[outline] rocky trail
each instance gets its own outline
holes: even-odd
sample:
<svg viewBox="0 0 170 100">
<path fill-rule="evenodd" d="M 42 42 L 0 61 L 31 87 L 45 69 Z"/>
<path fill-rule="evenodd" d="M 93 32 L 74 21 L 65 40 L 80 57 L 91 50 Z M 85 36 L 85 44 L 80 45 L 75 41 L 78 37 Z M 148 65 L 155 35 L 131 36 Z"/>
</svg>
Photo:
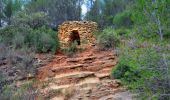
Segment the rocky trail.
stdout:
<svg viewBox="0 0 170 100">
<path fill-rule="evenodd" d="M 43 84 L 43 89 L 41 86 L 41 93 L 44 95 L 48 95 L 48 98 L 52 100 L 131 100 L 131 97 L 127 91 L 127 90 L 122 87 L 119 81 L 113 79 L 112 80 L 110 76 L 112 68 L 117 64 L 118 60 L 113 51 L 99 51 L 96 46 L 91 46 L 86 48 L 86 49 L 79 53 L 76 53 L 73 57 L 69 57 L 61 53 L 56 54 L 50 62 L 39 69 L 38 75 L 37 78 L 41 80 L 41 84 Z"/>
</svg>

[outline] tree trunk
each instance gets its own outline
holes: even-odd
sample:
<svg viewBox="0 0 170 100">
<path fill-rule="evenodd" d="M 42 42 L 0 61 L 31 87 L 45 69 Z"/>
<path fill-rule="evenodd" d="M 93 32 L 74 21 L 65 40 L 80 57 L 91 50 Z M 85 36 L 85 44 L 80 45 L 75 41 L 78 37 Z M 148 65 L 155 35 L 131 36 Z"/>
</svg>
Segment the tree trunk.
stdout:
<svg viewBox="0 0 170 100">
<path fill-rule="evenodd" d="M 2 27 L 1 20 L 0 18 L 0 27 Z"/>
<path fill-rule="evenodd" d="M 157 22 L 158 28 L 161 41 L 163 38 L 163 33 L 162 29 L 161 22 L 159 18 L 159 17 L 158 15 Z"/>
<path fill-rule="evenodd" d="M 2 27 L 2 22 L 1 24 L 2 18 L 1 20 L 2 16 L 2 12 L 3 14 L 2 10 L 3 6 L 2 8 L 2 0 L 0 0 L 0 27 Z"/>
</svg>

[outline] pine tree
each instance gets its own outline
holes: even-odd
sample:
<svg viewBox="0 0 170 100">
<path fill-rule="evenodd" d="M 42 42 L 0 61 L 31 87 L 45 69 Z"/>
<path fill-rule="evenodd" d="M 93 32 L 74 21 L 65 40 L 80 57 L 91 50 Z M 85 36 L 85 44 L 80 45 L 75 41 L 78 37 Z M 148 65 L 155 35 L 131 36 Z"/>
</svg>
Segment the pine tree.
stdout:
<svg viewBox="0 0 170 100">
<path fill-rule="evenodd" d="M 7 17 L 8 23 L 9 25 L 11 21 L 11 17 L 13 12 L 13 6 L 12 8 L 13 5 L 12 0 L 8 0 L 6 5 L 5 10 L 4 12 L 6 17 Z"/>
<path fill-rule="evenodd" d="M 2 27 L 2 23 L 3 13 L 3 4 L 2 0 L 0 0 L 0 27 Z"/>
</svg>

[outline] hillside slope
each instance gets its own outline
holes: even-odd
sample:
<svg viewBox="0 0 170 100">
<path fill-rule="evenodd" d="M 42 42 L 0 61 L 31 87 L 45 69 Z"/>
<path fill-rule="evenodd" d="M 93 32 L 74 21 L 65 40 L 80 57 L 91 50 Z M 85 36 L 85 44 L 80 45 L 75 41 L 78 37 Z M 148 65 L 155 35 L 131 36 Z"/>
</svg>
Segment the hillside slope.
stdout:
<svg viewBox="0 0 170 100">
<path fill-rule="evenodd" d="M 131 99 L 127 92 L 123 92 L 127 90 L 121 87 L 120 82 L 119 82 L 110 78 L 110 74 L 113 67 L 114 66 L 116 65 L 118 61 L 116 56 L 115 56 L 113 51 L 100 51 L 95 47 L 92 46 L 88 47 L 80 53 L 75 54 L 73 57 L 69 57 L 62 54 L 56 54 L 56 55 L 51 62 L 44 66 L 39 69 L 38 75 L 37 77 L 44 83 L 46 82 L 47 84 L 41 91 L 43 94 L 48 95 L 51 100 L 82 100 L 107 100 L 117 98 L 125 100 L 129 100 Z"/>
</svg>

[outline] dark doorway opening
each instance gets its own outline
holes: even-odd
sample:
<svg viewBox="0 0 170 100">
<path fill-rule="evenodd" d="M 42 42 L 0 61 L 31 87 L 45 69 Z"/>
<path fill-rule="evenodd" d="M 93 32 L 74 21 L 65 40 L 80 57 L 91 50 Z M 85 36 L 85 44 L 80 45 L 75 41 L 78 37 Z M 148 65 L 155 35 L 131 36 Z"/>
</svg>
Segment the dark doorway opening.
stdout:
<svg viewBox="0 0 170 100">
<path fill-rule="evenodd" d="M 78 30 L 73 30 L 70 35 L 70 44 L 75 43 L 73 42 L 77 42 L 78 45 L 82 44 L 80 42 L 80 38 Z"/>
</svg>

